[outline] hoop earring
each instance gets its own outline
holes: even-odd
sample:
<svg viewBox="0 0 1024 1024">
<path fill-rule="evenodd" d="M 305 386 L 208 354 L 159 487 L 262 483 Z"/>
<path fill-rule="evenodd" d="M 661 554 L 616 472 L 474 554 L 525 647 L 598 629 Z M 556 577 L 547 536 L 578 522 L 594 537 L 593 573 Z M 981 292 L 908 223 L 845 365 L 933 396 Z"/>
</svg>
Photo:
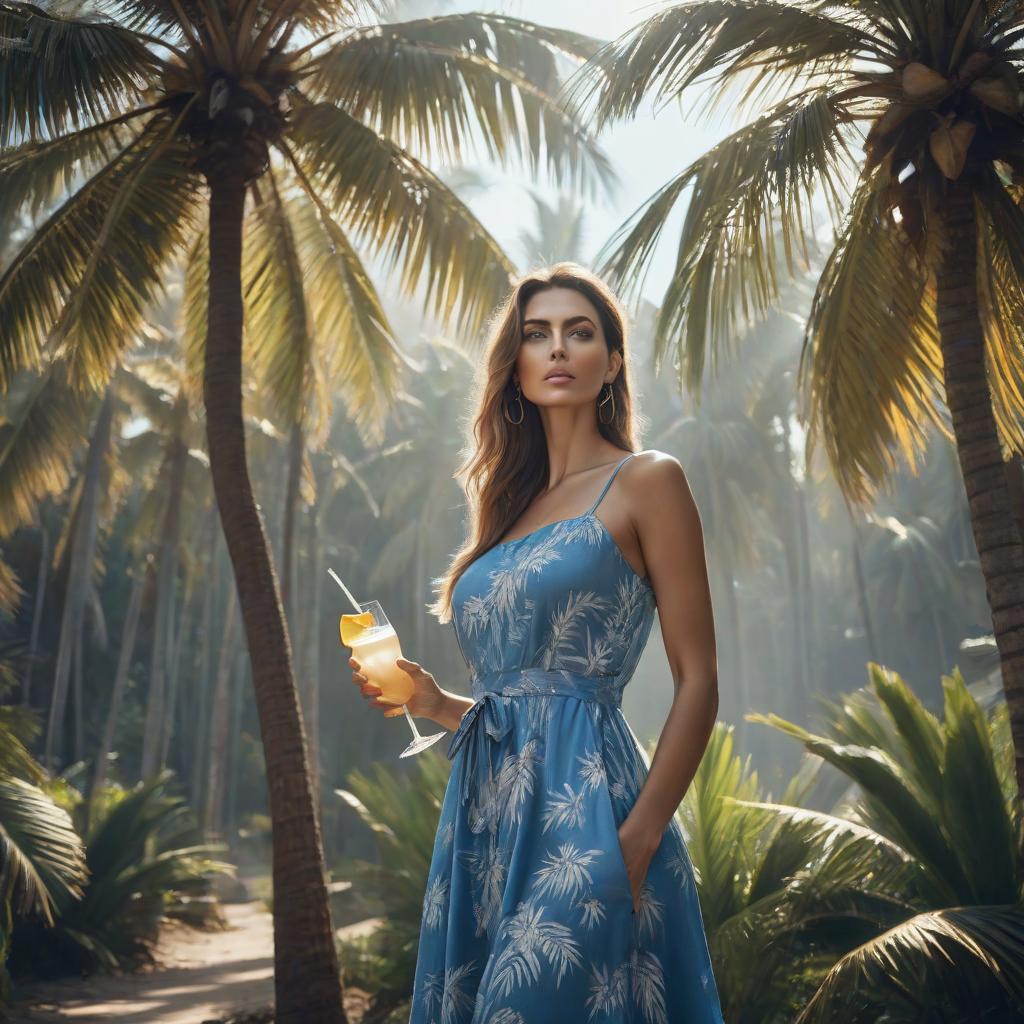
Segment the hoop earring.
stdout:
<svg viewBox="0 0 1024 1024">
<path fill-rule="evenodd" d="M 613 421 L 615 417 L 615 405 L 614 392 L 611 382 L 607 383 L 608 393 L 598 404 L 598 417 L 601 423 L 607 424 Z M 606 420 L 602 415 L 601 410 L 610 400 L 611 404 L 611 413 Z"/>
<path fill-rule="evenodd" d="M 520 414 L 518 420 L 513 420 L 509 415 L 509 405 L 503 405 L 503 410 L 505 418 L 511 423 L 515 425 L 521 424 L 525 416 L 525 410 L 522 403 L 521 396 L 522 393 L 520 384 L 516 382 L 517 393 L 514 400 L 519 402 L 520 410 Z"/>
</svg>

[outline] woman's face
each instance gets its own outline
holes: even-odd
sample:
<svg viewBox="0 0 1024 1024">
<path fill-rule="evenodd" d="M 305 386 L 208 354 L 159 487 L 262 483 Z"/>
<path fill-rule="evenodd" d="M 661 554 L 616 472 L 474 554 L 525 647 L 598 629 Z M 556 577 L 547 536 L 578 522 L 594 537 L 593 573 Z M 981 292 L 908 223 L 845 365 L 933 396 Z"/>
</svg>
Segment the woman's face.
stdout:
<svg viewBox="0 0 1024 1024">
<path fill-rule="evenodd" d="M 538 406 L 583 404 L 596 401 L 605 383 L 613 381 L 622 362 L 619 352 L 609 353 L 597 310 L 588 298 L 572 288 L 552 287 L 534 293 L 527 302 L 524 311 L 521 344 L 517 356 L 513 378 L 518 379 L 524 396 Z M 565 375 L 560 377 L 550 377 L 556 373 Z"/>
</svg>

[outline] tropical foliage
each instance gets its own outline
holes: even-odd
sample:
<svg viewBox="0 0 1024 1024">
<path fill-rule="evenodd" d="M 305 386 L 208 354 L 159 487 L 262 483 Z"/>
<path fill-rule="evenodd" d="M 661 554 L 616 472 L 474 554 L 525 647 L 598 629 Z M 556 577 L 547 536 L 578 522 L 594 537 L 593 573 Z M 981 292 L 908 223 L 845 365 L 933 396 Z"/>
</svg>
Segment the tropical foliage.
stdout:
<svg viewBox="0 0 1024 1024">
<path fill-rule="evenodd" d="M 655 327 L 657 363 L 671 352 L 680 382 L 699 392 L 707 358 L 731 349 L 744 321 L 771 308 L 780 296 L 780 280 L 806 271 L 815 255 L 819 199 L 837 232 L 810 305 L 798 381 L 809 426 L 808 454 L 822 441 L 844 496 L 863 501 L 874 495 L 902 455 L 913 466 L 923 453 L 928 425 L 955 439 L 998 646 L 1016 750 L 1018 789 L 1024 795 L 1024 660 L 1019 637 L 1024 596 L 1024 545 L 1010 502 L 1005 457 L 1024 453 L 1024 117 L 1019 5 L 966 0 L 873 0 L 868 4 L 764 0 L 702 0 L 661 9 L 596 54 L 573 87 L 578 106 L 592 98 L 596 125 L 636 113 L 642 103 L 681 100 L 699 82 L 709 109 L 726 103 L 754 117 L 668 181 L 619 231 L 606 248 L 603 268 L 627 290 L 638 287 L 669 215 L 684 196 L 689 197 L 671 280 L 663 296 Z"/>
<path fill-rule="evenodd" d="M 801 1021 L 875 1021 L 883 1011 L 891 1021 L 1012 1019 L 1024 1011 L 1024 848 L 1006 705 L 986 714 L 971 695 L 958 670 L 943 678 L 943 718 L 932 715 L 898 675 L 872 663 L 869 667 L 871 689 L 830 704 L 826 734 L 817 734 L 772 715 L 752 715 L 801 741 L 806 750 L 839 770 L 853 786 L 833 815 L 815 815 L 783 803 L 739 801 L 745 807 L 763 809 L 781 823 L 816 826 L 810 837 L 827 856 L 827 861 L 809 859 L 809 870 L 794 874 L 786 901 L 799 913 L 789 929 L 807 939 L 842 935 L 843 943 L 862 933 L 830 967 L 797 1019 Z"/>
<path fill-rule="evenodd" d="M 366 938 L 347 941 L 341 950 L 347 981 L 376 995 L 364 1021 L 368 1024 L 408 1019 L 422 913 L 428 904 L 427 881 L 440 810 L 449 771 L 448 759 L 432 749 L 421 754 L 410 777 L 404 779 L 385 764 L 376 763 L 372 777 L 356 770 L 347 775 L 348 788 L 334 790 L 374 833 L 379 861 L 355 859 L 338 866 L 339 874 L 352 880 L 356 896 L 368 913 L 381 916 L 381 926 Z"/>
<path fill-rule="evenodd" d="M 84 819 L 85 797 L 68 779 L 59 780 L 58 799 L 72 806 L 72 815 L 84 838 L 88 879 L 79 892 L 58 894 L 52 919 L 45 922 L 32 919 L 19 920 L 14 928 L 10 967 L 13 974 L 52 975 L 99 968 L 122 968 L 148 962 L 161 922 L 170 917 L 181 916 L 191 923 L 214 927 L 223 922 L 211 892 L 211 875 L 235 870 L 215 857 L 224 847 L 203 842 L 183 797 L 175 792 L 171 773 L 165 772 L 128 790 L 113 784 L 98 796 L 88 828 Z M 195 903 L 204 909 L 197 914 Z"/>
</svg>

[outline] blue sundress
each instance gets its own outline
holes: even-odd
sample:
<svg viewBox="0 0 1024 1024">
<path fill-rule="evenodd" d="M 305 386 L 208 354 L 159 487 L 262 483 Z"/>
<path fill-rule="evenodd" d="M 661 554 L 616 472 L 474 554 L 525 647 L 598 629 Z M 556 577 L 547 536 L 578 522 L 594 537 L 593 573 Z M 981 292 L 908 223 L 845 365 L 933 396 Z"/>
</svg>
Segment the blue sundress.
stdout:
<svg viewBox="0 0 1024 1024">
<path fill-rule="evenodd" d="M 629 454 L 617 464 L 593 506 L 579 517 L 557 521 L 489 549 L 466 569 L 453 592 L 453 626 L 468 666 L 474 700 L 447 747 L 452 766 L 443 801 L 423 905 L 410 1024 L 721 1024 L 723 1020 L 688 852 L 677 820 L 667 825 L 640 892 L 635 912 L 617 828 L 630 812 L 649 769 L 649 761 L 621 711 L 622 696 L 649 637 L 656 605 L 653 589 L 628 563 L 595 511 Z"/>
</svg>

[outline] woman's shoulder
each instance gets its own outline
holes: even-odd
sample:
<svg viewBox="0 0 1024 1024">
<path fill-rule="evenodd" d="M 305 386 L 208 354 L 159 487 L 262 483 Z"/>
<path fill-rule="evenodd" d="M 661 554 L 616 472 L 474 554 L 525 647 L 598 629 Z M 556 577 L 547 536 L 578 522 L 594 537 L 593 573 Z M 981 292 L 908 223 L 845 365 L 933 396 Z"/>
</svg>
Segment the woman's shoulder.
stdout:
<svg viewBox="0 0 1024 1024">
<path fill-rule="evenodd" d="M 633 453 L 634 457 L 628 460 L 627 466 L 632 467 L 632 476 L 641 476 L 648 479 L 669 477 L 683 473 L 683 467 L 677 458 L 669 453 L 656 449 L 647 449 Z"/>
<path fill-rule="evenodd" d="M 657 503 L 663 500 L 676 501 L 689 495 L 689 488 L 682 465 L 674 455 L 655 449 L 647 449 L 634 454 L 622 468 L 623 484 L 630 494 L 645 503 Z"/>
</svg>

